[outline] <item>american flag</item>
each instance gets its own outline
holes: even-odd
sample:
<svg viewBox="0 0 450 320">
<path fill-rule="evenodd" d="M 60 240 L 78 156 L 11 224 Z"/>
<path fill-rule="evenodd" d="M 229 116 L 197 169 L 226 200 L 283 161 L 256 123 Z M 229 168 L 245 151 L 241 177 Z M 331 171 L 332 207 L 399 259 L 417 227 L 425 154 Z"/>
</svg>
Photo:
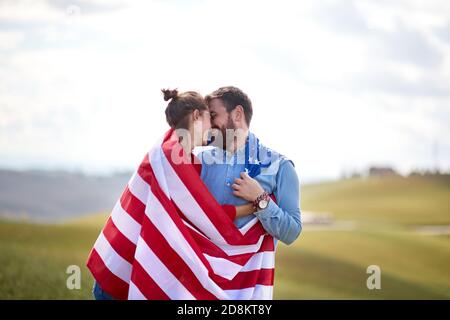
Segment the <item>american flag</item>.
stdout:
<svg viewBox="0 0 450 320">
<path fill-rule="evenodd" d="M 200 178 L 192 164 L 175 162 L 173 156 L 181 149 L 175 130 L 169 130 L 161 141 L 147 153 L 139 167 L 133 175 L 111 213 L 90 254 L 87 265 L 96 280 L 104 291 L 118 299 L 260 299 L 272 299 L 273 291 L 275 250 L 273 237 L 267 234 L 256 217 L 240 229 L 234 225 L 232 220 L 214 198 Z"/>
</svg>

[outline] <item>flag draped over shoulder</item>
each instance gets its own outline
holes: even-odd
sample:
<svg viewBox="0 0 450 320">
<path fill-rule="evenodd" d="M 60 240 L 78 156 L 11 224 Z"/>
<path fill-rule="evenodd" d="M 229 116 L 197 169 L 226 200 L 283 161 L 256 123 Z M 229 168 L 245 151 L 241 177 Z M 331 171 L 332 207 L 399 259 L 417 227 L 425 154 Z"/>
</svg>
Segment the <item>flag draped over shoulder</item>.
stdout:
<svg viewBox="0 0 450 320">
<path fill-rule="evenodd" d="M 181 150 L 175 130 L 169 130 L 162 141 L 152 148 L 130 180 L 108 219 L 93 248 L 88 259 L 87 266 L 104 291 L 118 299 L 272 299 L 274 272 L 274 242 L 272 236 L 267 234 L 256 217 L 240 229 L 236 227 L 231 219 L 213 197 L 201 180 L 193 165 L 188 163 L 177 163 L 172 156 Z"/>
</svg>

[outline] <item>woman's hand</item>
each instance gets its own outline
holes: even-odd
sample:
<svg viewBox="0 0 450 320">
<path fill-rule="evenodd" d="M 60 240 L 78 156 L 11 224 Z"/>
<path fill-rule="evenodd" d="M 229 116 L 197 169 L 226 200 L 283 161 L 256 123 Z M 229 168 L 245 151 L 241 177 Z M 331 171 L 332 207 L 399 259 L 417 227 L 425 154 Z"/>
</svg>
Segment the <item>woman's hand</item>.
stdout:
<svg viewBox="0 0 450 320">
<path fill-rule="evenodd" d="M 236 196 L 251 202 L 255 201 L 265 190 L 261 187 L 257 180 L 252 178 L 245 172 L 241 172 L 241 178 L 236 178 L 234 183 L 231 187 L 234 189 L 233 194 Z"/>
</svg>

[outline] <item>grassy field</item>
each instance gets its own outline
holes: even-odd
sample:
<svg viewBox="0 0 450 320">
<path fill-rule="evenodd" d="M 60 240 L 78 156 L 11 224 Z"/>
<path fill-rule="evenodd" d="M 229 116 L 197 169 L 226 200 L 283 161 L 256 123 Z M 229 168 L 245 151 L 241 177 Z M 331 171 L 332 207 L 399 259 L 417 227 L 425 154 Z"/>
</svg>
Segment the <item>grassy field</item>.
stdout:
<svg viewBox="0 0 450 320">
<path fill-rule="evenodd" d="M 450 237 L 446 235 L 419 235 L 414 228 L 419 225 L 450 225 L 450 177 L 387 178 L 383 179 L 355 179 L 302 187 L 302 210 L 332 212 L 338 220 L 352 220 L 355 228 L 348 230 L 313 230 L 306 227 L 298 240 L 290 246 L 279 244 L 276 263 L 275 299 L 411 299 L 415 298 L 432 299 L 450 299 Z M 90 249 L 104 223 L 106 215 L 100 214 L 62 225 L 41 225 L 2 221 L 0 226 L 0 299 L 91 299 L 92 278 L 84 265 Z M 70 265 L 79 265 L 82 270 L 82 290 L 68 290 L 65 285 L 67 276 L 66 269 Z M 381 290 L 368 290 L 366 286 L 366 267 L 374 264 L 381 268 Z"/>
</svg>

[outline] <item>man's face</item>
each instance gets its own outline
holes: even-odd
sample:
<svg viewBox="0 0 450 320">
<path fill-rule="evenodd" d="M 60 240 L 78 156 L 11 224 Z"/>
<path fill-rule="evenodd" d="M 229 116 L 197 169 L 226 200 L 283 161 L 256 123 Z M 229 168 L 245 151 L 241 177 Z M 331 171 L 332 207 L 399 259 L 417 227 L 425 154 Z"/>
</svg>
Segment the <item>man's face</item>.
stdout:
<svg viewBox="0 0 450 320">
<path fill-rule="evenodd" d="M 226 148 L 226 131 L 231 129 L 235 130 L 235 126 L 231 118 L 230 113 L 228 113 L 224 104 L 222 100 L 218 99 L 212 99 L 209 104 L 209 108 L 211 120 L 211 127 L 213 130 L 213 135 L 216 137 L 214 145 L 215 145 L 224 149 Z M 220 140 L 217 138 L 218 130 L 222 136 Z"/>
</svg>

